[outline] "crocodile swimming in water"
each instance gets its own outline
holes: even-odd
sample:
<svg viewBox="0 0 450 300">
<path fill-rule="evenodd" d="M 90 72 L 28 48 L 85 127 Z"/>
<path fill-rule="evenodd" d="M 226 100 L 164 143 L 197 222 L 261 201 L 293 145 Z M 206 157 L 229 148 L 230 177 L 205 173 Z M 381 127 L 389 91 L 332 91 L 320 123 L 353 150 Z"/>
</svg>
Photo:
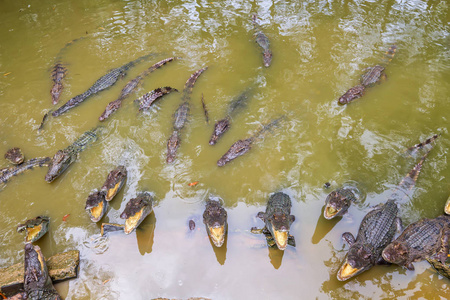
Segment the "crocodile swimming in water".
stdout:
<svg viewBox="0 0 450 300">
<path fill-rule="evenodd" d="M 254 28 L 256 41 L 258 44 L 263 50 L 263 59 L 264 65 L 265 67 L 269 67 L 271 63 L 272 59 L 272 53 L 270 49 L 270 42 L 268 38 L 262 31 L 260 28 L 260 26 L 257 21 L 257 17 L 255 13 L 252 17 L 252 21 Z"/>
<path fill-rule="evenodd" d="M 79 153 L 85 149 L 87 145 L 92 143 L 96 141 L 98 132 L 102 127 L 97 127 L 92 130 L 87 131 L 80 136 L 75 142 L 66 148 L 62 150 L 58 150 L 53 157 L 51 162 L 49 166 L 49 169 L 45 177 L 45 181 L 49 183 L 51 182 L 63 173 L 77 158 Z"/>
<path fill-rule="evenodd" d="M 428 154 L 432 150 L 430 149 L 413 168 L 402 180 L 387 202 L 378 206 L 365 215 L 360 225 L 356 239 L 349 231 L 342 235 L 343 239 L 348 243 L 350 247 L 346 256 L 337 274 L 337 279 L 341 281 L 347 280 L 371 268 L 375 265 L 383 262 L 382 255 L 383 250 L 393 239 L 396 231 L 401 231 L 401 220 L 398 216 L 398 210 L 397 202 L 405 197 L 400 197 L 399 192 L 405 192 L 412 189 L 416 182 L 423 164 Z"/>
<path fill-rule="evenodd" d="M 231 124 L 231 119 L 232 117 L 238 109 L 245 107 L 250 96 L 251 89 L 247 89 L 238 96 L 233 99 L 229 105 L 226 117 L 220 120 L 215 123 L 214 130 L 210 139 L 209 144 L 211 145 L 215 145 L 220 137 L 230 128 Z"/>
<path fill-rule="evenodd" d="M 292 205 L 290 198 L 286 193 L 278 192 L 270 196 L 266 209 L 266 212 L 259 212 L 257 216 L 265 222 L 265 227 L 262 229 L 251 228 L 251 233 L 263 233 L 266 235 L 269 246 L 277 246 L 279 250 L 285 250 L 288 244 L 295 247 L 295 240 L 293 236 L 289 235 L 290 226 L 295 220 L 295 216 L 290 214 Z"/>
<path fill-rule="evenodd" d="M 113 69 L 105 75 L 96 81 L 88 90 L 83 93 L 72 98 L 59 108 L 52 112 L 52 116 L 56 117 L 79 105 L 89 97 L 97 93 L 110 87 L 115 84 L 118 80 L 126 75 L 126 71 L 141 61 L 145 59 L 154 55 L 155 54 L 148 54 L 130 62 L 120 67 Z"/>
<path fill-rule="evenodd" d="M 171 163 L 175 160 L 177 151 L 180 145 L 180 132 L 184 127 L 186 123 L 189 110 L 189 102 L 193 87 L 198 78 L 208 67 L 205 67 L 192 74 L 185 84 L 182 97 L 182 102 L 179 106 L 175 112 L 174 116 L 174 120 L 173 131 L 167 142 L 167 155 L 166 159 L 167 163 Z"/>
<path fill-rule="evenodd" d="M 103 121 L 109 117 L 109 116 L 120 108 L 123 100 L 127 98 L 132 92 L 134 92 L 141 83 L 144 77 L 145 77 L 157 69 L 170 62 L 177 59 L 176 57 L 171 57 L 160 61 L 156 63 L 146 70 L 144 71 L 135 78 L 129 81 L 122 90 L 120 96 L 116 100 L 109 103 L 102 114 L 99 118 L 100 121 Z"/>
<path fill-rule="evenodd" d="M 225 209 L 221 206 L 220 202 L 215 200 L 209 199 L 206 204 L 205 210 L 203 214 L 203 221 L 205 224 L 209 237 L 216 247 L 221 247 L 225 241 L 225 237 L 227 233 L 227 213 Z M 193 226 L 195 228 L 195 222 Z"/>
<path fill-rule="evenodd" d="M 225 154 L 217 161 L 217 165 L 220 167 L 240 156 L 246 153 L 250 150 L 253 143 L 258 139 L 262 137 L 265 132 L 269 130 L 280 122 L 284 117 L 284 116 L 276 119 L 265 125 L 258 131 L 249 138 L 243 140 L 239 140 L 233 144 Z"/>
<path fill-rule="evenodd" d="M 51 159 L 48 157 L 42 157 L 38 158 L 34 158 L 20 164 L 16 166 L 8 167 L 1 169 L 0 170 L 0 184 L 5 183 L 12 177 L 17 175 L 27 170 L 33 169 L 34 167 L 38 166 L 40 167 L 47 166 L 51 163 Z"/>
<path fill-rule="evenodd" d="M 446 215 L 442 215 L 433 219 L 425 218 L 411 224 L 402 232 L 400 236 L 387 246 L 382 252 L 382 256 L 385 261 L 405 267 L 409 270 L 414 270 L 413 262 L 424 260 L 428 258 L 437 258 L 441 263 L 445 263 L 449 250 L 450 226 L 450 216 Z"/>
<path fill-rule="evenodd" d="M 348 90 L 345 94 L 340 97 L 338 102 L 343 105 L 351 102 L 363 96 L 365 93 L 366 88 L 370 87 L 386 79 L 385 68 L 395 55 L 397 47 L 392 44 L 386 52 L 382 63 L 366 69 L 360 80 L 360 84 L 353 87 Z"/>
</svg>

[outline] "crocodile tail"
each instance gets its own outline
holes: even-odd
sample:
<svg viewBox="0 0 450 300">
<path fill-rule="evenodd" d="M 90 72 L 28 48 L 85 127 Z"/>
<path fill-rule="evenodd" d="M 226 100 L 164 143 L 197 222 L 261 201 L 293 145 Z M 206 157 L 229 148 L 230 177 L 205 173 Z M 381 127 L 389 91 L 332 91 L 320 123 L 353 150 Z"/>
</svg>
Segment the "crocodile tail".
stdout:
<svg viewBox="0 0 450 300">
<path fill-rule="evenodd" d="M 417 150 L 423 147 L 428 144 L 430 144 L 436 140 L 441 134 L 439 133 L 440 134 L 436 134 L 429 138 L 424 141 L 414 145 L 415 146 L 410 147 L 403 152 L 405 152 L 410 154 L 410 155 L 416 151 Z"/>
<path fill-rule="evenodd" d="M 146 70 L 139 75 L 142 77 L 146 76 L 151 73 L 157 69 L 170 62 L 178 59 L 178 57 L 170 57 L 165 59 L 164 59 L 154 64 Z"/>
<path fill-rule="evenodd" d="M 208 69 L 207 65 L 206 67 L 200 69 L 191 75 L 189 79 L 186 81 L 183 92 L 183 96 L 182 100 L 185 101 L 187 101 L 190 97 L 190 95 L 192 92 L 193 87 L 196 82 L 198 78 L 204 71 Z"/>
<path fill-rule="evenodd" d="M 402 189 L 403 191 L 407 191 L 411 190 L 414 186 L 420 173 L 422 167 L 425 160 L 432 149 L 431 147 L 422 157 L 420 160 L 401 181 L 397 189 Z"/>
<path fill-rule="evenodd" d="M 77 38 L 70 41 L 65 44 L 63 48 L 60 49 L 56 57 L 55 61 L 57 62 L 61 61 L 62 56 L 64 52 L 65 51 L 66 51 L 68 47 L 72 45 L 76 42 L 81 40 L 85 38 L 84 36 Z"/>
<path fill-rule="evenodd" d="M 395 45 L 391 45 L 388 49 L 384 54 L 383 63 L 386 65 L 391 62 L 391 61 L 395 55 L 397 50 L 397 46 Z"/>
</svg>

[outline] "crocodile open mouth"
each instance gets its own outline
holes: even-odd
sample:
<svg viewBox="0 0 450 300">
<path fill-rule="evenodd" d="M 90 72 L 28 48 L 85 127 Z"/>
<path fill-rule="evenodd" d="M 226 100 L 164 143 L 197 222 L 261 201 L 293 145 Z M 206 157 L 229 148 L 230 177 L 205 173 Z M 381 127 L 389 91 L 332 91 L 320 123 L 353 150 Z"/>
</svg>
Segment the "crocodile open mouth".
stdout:
<svg viewBox="0 0 450 300">
<path fill-rule="evenodd" d="M 288 231 L 285 231 L 273 230 L 274 234 L 274 238 L 276 242 L 277 246 L 280 250 L 285 250 L 287 246 L 288 238 Z"/>
<path fill-rule="evenodd" d="M 225 238 L 225 226 L 223 225 L 224 226 L 213 227 L 209 227 L 210 236 L 215 246 L 220 247 L 223 245 Z"/>
<path fill-rule="evenodd" d="M 120 182 L 115 185 L 114 187 L 107 190 L 106 199 L 106 201 L 110 201 L 116 194 L 121 186 L 122 182 L 121 180 Z"/>
<path fill-rule="evenodd" d="M 127 234 L 131 233 L 139 224 L 139 222 L 142 216 L 144 209 L 143 207 L 142 209 L 133 216 L 130 217 L 126 219 L 125 223 L 125 227 L 124 232 Z"/>
<path fill-rule="evenodd" d="M 337 279 L 340 281 L 344 281 L 350 278 L 359 273 L 362 269 L 363 268 L 354 268 L 349 264 L 348 263 L 346 259 L 344 263 L 341 267 L 337 275 Z"/>
<path fill-rule="evenodd" d="M 324 212 L 324 216 L 326 219 L 330 219 L 334 217 L 338 214 L 340 210 L 336 209 L 335 208 L 330 206 L 326 206 Z"/>
<path fill-rule="evenodd" d="M 445 210 L 444 208 L 446 214 L 450 214 L 450 198 L 449 198 L 446 203 L 445 208 Z"/>
<path fill-rule="evenodd" d="M 103 205 L 104 207 L 103 201 L 99 203 L 99 205 L 90 209 L 91 219 L 92 221 L 96 222 L 100 220 L 103 214 Z"/>
<path fill-rule="evenodd" d="M 29 228 L 27 228 L 27 231 L 26 242 L 28 242 L 32 241 L 38 236 L 42 229 L 42 224 L 40 224 L 40 225 Z"/>
</svg>

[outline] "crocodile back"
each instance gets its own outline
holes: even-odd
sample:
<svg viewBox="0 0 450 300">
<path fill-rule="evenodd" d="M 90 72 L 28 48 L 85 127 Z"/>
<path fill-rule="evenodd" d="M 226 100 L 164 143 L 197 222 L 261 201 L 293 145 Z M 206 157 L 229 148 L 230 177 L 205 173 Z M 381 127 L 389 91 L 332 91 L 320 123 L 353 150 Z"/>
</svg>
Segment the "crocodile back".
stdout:
<svg viewBox="0 0 450 300">
<path fill-rule="evenodd" d="M 68 152 L 72 154 L 76 154 L 84 150 L 88 144 L 95 142 L 97 139 L 96 129 L 93 129 L 95 130 L 85 132 L 71 145 L 65 149 Z"/>
<path fill-rule="evenodd" d="M 396 241 L 404 242 L 408 245 L 415 250 L 428 252 L 435 253 L 440 246 L 440 240 L 444 229 L 450 225 L 450 216 L 441 216 L 434 219 L 428 219 L 426 218 L 414 223 L 410 224 L 397 239 Z"/>
</svg>

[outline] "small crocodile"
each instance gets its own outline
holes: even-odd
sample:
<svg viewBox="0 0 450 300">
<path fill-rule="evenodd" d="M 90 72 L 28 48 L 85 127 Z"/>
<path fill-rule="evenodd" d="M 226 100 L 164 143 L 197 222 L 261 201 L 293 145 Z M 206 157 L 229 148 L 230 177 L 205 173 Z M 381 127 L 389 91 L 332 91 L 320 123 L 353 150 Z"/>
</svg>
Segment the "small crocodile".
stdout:
<svg viewBox="0 0 450 300">
<path fill-rule="evenodd" d="M 10 178 L 19 174 L 27 170 L 33 169 L 33 168 L 37 166 L 41 167 L 43 166 L 47 166 L 51 163 L 51 159 L 48 157 L 42 157 L 38 158 L 34 158 L 22 163 L 19 165 L 0 169 L 0 184 L 3 183 L 7 182 Z"/>
<path fill-rule="evenodd" d="M 256 216 L 265 222 L 265 227 L 262 229 L 252 228 L 251 233 L 262 233 L 266 234 L 266 237 L 269 237 L 268 242 L 269 246 L 277 246 L 279 250 L 285 250 L 288 244 L 289 244 L 295 247 L 295 240 L 293 236 L 289 235 L 290 226 L 295 220 L 295 216 L 290 214 L 292 205 L 290 198 L 286 193 L 278 192 L 270 196 L 266 209 L 266 212 L 259 212 Z M 275 244 L 271 241 L 270 236 L 274 240 Z"/>
<path fill-rule="evenodd" d="M 120 191 L 124 184 L 127 177 L 127 171 L 125 167 L 123 166 L 119 166 L 113 170 L 109 173 L 105 182 L 101 188 L 102 189 L 100 190 L 105 192 L 105 200 L 107 201 L 111 201 L 116 194 Z"/>
<path fill-rule="evenodd" d="M 345 188 L 339 188 L 331 192 L 327 197 L 325 201 L 324 216 L 327 219 L 331 219 L 337 216 L 341 216 L 345 214 L 350 206 L 352 202 L 357 202 L 357 197 L 355 193 L 356 192 L 355 188 L 347 187 L 349 188 L 343 187 Z"/>
<path fill-rule="evenodd" d="M 251 89 L 247 89 L 231 101 L 228 108 L 226 117 L 220 120 L 215 123 L 215 127 L 209 142 L 210 145 L 215 145 L 220 137 L 230 128 L 232 115 L 239 109 L 245 107 L 250 96 Z"/>
<path fill-rule="evenodd" d="M 265 67 L 269 67 L 271 63 L 272 57 L 272 53 L 269 47 L 270 47 L 270 42 L 267 36 L 261 31 L 260 26 L 257 21 L 257 17 L 255 13 L 252 17 L 252 22 L 254 26 L 255 36 L 256 41 L 258 44 L 263 50 L 263 57 L 264 65 Z"/>
<path fill-rule="evenodd" d="M 25 242 L 29 242 L 32 243 L 38 240 L 44 235 L 48 232 L 50 218 L 46 216 L 38 216 L 38 217 L 31 219 L 28 220 L 23 224 L 18 225 L 17 230 L 17 232 L 24 232 L 26 229 L 26 233 Z"/>
<path fill-rule="evenodd" d="M 25 272 L 24 277 L 24 287 L 26 295 L 24 299 L 35 300 L 62 300 L 52 283 L 52 281 L 49 275 L 45 259 L 39 246 L 34 246 L 30 243 L 25 244 L 25 257 L 24 268 Z"/>
<path fill-rule="evenodd" d="M 97 127 L 90 131 L 87 131 L 80 136 L 73 144 L 62 150 L 58 150 L 53 157 L 51 162 L 49 166 L 49 169 L 44 179 L 49 183 L 51 182 L 63 173 L 77 158 L 79 153 L 85 149 L 87 145 L 92 143 L 97 140 L 97 133 L 101 127 Z"/>
<path fill-rule="evenodd" d="M 209 199 L 206 204 L 205 210 L 203 214 L 203 222 L 205 223 L 208 235 L 216 247 L 221 247 L 225 241 L 225 237 L 227 233 L 227 213 L 225 209 L 221 206 L 220 202 L 215 200 Z"/>
<path fill-rule="evenodd" d="M 155 54 L 148 54 L 126 64 L 118 68 L 113 69 L 108 73 L 96 81 L 88 90 L 83 93 L 72 98 L 59 108 L 52 112 L 52 116 L 56 117 L 79 105 L 89 97 L 97 93 L 110 87 L 115 84 L 118 80 L 126 75 L 126 71 L 141 61 Z"/>
<path fill-rule="evenodd" d="M 11 163 L 15 165 L 21 164 L 24 160 L 24 155 L 21 149 L 16 147 L 8 150 L 7 151 L 3 157 Z"/>
<path fill-rule="evenodd" d="M 88 213 L 90 217 L 91 221 L 96 222 L 100 221 L 100 220 L 104 215 L 106 212 L 108 204 L 105 198 L 106 194 L 105 191 L 95 191 L 90 194 L 89 195 L 86 201 L 85 209 Z"/>
<path fill-rule="evenodd" d="M 131 199 L 127 204 L 123 212 L 121 213 L 120 218 L 125 219 L 125 223 L 124 232 L 129 235 L 134 229 L 138 227 L 143 220 L 152 212 L 152 204 L 153 200 L 150 194 L 145 192 L 139 194 L 136 198 Z"/>
<path fill-rule="evenodd" d="M 103 121 L 109 117 L 109 116 L 120 108 L 123 100 L 127 98 L 132 92 L 134 92 L 141 83 L 144 77 L 145 77 L 157 69 L 170 62 L 177 59 L 176 57 L 171 57 L 160 61 L 156 63 L 146 70 L 144 71 L 135 78 L 128 82 L 122 90 L 120 95 L 118 99 L 109 103 L 102 114 L 99 118 L 100 121 Z"/>
<path fill-rule="evenodd" d="M 420 261 L 429 258 L 436 258 L 443 263 L 446 261 L 449 250 L 450 226 L 450 216 L 443 215 L 433 219 L 425 218 L 411 224 L 402 232 L 400 236 L 387 246 L 382 252 L 382 256 L 385 261 L 405 267 L 409 270 L 414 270 L 413 262 Z"/>
<path fill-rule="evenodd" d="M 198 78 L 208 67 L 205 67 L 192 74 L 185 84 L 182 97 L 182 102 L 175 112 L 174 117 L 174 130 L 172 134 L 169 138 L 167 144 L 167 157 L 166 159 L 167 163 L 171 163 L 175 160 L 177 151 L 180 145 L 180 132 L 184 127 L 186 123 L 189 111 L 189 102 L 193 87 Z"/>
<path fill-rule="evenodd" d="M 280 122 L 284 117 L 284 116 L 276 119 L 265 125 L 258 131 L 249 138 L 243 140 L 239 140 L 232 145 L 229 149 L 217 162 L 217 164 L 219 167 L 224 165 L 238 157 L 243 155 L 248 152 L 251 148 L 252 144 L 258 139 L 262 137 L 265 132 L 269 130 Z"/>
<path fill-rule="evenodd" d="M 411 190 L 414 186 L 416 182 L 424 161 L 431 149 L 430 149 L 403 179 L 386 203 L 381 204 L 366 214 L 361 222 L 356 239 L 350 232 L 345 232 L 342 236 L 344 240 L 348 243 L 350 247 L 346 256 L 337 275 L 337 279 L 341 281 L 347 280 L 371 268 L 375 265 L 383 262 L 382 255 L 383 250 L 392 240 L 396 232 L 401 230 L 401 220 L 398 216 L 398 210 L 397 201 L 402 199 L 397 192 L 400 190 Z"/>
<path fill-rule="evenodd" d="M 343 105 L 352 102 L 352 101 L 361 97 L 365 94 L 365 89 L 374 85 L 382 80 L 386 79 L 385 68 L 395 55 L 397 47 L 392 44 L 386 52 L 383 60 L 381 64 L 370 67 L 366 69 L 360 80 L 360 84 L 356 86 L 351 88 L 343 95 L 339 99 L 339 104 Z"/>
<path fill-rule="evenodd" d="M 150 106 L 157 100 L 161 97 L 174 91 L 178 93 L 178 90 L 174 88 L 168 87 L 170 86 L 164 86 L 166 87 L 161 87 L 153 90 L 148 93 L 147 93 L 138 99 L 135 100 L 135 102 L 139 103 L 139 111 L 146 110 L 150 109 Z"/>
</svg>

